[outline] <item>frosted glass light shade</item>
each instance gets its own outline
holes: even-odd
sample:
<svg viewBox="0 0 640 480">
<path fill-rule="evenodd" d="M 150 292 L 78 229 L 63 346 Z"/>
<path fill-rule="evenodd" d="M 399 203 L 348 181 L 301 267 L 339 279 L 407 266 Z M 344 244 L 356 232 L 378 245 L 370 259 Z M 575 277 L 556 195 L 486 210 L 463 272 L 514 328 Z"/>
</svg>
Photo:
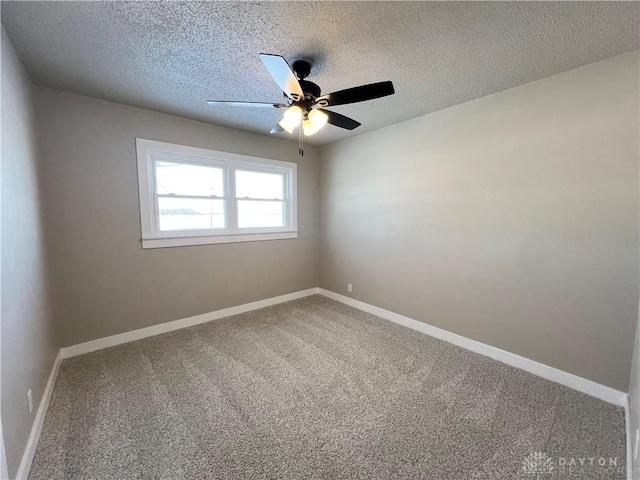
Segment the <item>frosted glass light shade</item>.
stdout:
<svg viewBox="0 0 640 480">
<path fill-rule="evenodd" d="M 309 136 L 315 134 L 319 130 L 327 123 L 328 117 L 325 113 L 319 110 L 314 109 L 309 112 L 308 116 L 308 120 L 304 120 L 303 124 L 303 128 L 305 136 Z"/>
<path fill-rule="evenodd" d="M 299 126 L 303 113 L 301 108 L 297 106 L 292 106 L 285 111 L 283 118 L 278 124 L 286 131 L 291 134 L 295 128 Z"/>
</svg>

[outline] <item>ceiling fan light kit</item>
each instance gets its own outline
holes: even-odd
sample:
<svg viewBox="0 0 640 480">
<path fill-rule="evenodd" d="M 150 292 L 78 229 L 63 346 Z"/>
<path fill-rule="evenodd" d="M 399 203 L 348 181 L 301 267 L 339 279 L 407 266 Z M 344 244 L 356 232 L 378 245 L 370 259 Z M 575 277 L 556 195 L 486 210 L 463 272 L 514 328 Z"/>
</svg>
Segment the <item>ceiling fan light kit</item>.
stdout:
<svg viewBox="0 0 640 480">
<path fill-rule="evenodd" d="M 327 123 L 328 119 L 328 115 L 322 111 L 318 109 L 313 109 L 307 114 L 308 118 L 303 121 L 303 127 L 304 135 L 309 136 L 315 134 L 319 130 Z"/>
<path fill-rule="evenodd" d="M 323 95 L 319 86 L 305 79 L 311 73 L 311 62 L 305 59 L 300 59 L 293 62 L 293 69 L 282 56 L 267 54 L 260 54 L 261 60 L 277 84 L 283 91 L 287 103 L 268 103 L 254 102 L 220 101 L 210 100 L 206 102 L 212 105 L 259 107 L 286 109 L 281 120 L 273 128 L 270 133 L 275 134 L 285 132 L 292 134 L 296 128 L 300 127 L 299 139 L 300 143 L 299 153 L 303 155 L 302 143 L 304 136 L 314 135 L 327 123 L 346 129 L 353 130 L 362 124 L 346 116 L 322 108 L 370 100 L 390 95 L 396 92 L 391 81 L 368 84 Z"/>
<path fill-rule="evenodd" d="M 297 106 L 292 106 L 286 110 L 283 116 L 283 119 L 278 123 L 284 130 L 290 134 L 292 134 L 295 128 L 299 125 L 302 120 L 303 116 L 303 112 L 301 108 Z"/>
</svg>

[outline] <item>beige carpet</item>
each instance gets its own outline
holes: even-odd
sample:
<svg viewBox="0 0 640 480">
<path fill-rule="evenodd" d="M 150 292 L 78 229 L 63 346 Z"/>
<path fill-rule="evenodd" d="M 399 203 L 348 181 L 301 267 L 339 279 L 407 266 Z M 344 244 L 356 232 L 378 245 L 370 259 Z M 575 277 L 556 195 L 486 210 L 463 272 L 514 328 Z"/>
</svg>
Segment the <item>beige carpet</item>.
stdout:
<svg viewBox="0 0 640 480">
<path fill-rule="evenodd" d="M 76 479 L 438 479 L 624 479 L 625 455 L 623 410 L 614 406 L 327 299 L 315 296 L 63 361 L 31 472 L 31 480 Z"/>
</svg>

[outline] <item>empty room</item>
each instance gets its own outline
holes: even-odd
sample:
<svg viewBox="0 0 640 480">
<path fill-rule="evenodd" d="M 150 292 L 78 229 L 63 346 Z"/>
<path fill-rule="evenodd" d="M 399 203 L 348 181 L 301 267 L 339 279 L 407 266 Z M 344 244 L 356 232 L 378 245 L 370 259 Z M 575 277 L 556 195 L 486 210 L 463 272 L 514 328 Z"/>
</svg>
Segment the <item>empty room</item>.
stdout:
<svg viewBox="0 0 640 480">
<path fill-rule="evenodd" d="M 1 1 L 1 98 L 0 478 L 13 480 L 200 479 L 640 480 L 640 2 L 134 1 Z"/>
</svg>

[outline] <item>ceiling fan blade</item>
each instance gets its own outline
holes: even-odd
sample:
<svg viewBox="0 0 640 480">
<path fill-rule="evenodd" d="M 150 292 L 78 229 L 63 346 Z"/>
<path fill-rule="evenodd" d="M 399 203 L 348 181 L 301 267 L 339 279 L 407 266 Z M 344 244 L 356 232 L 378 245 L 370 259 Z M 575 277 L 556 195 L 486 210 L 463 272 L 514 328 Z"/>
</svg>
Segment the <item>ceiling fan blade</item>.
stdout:
<svg viewBox="0 0 640 480">
<path fill-rule="evenodd" d="M 327 123 L 349 130 L 352 130 L 360 126 L 362 124 L 355 120 L 345 116 L 338 113 L 323 109 L 317 109 L 328 115 Z"/>
<path fill-rule="evenodd" d="M 321 96 L 316 99 L 315 104 L 321 106 L 332 106 L 360 102 L 378 98 L 394 94 L 395 90 L 391 81 L 385 81 L 351 88 L 331 93 Z"/>
<path fill-rule="evenodd" d="M 271 75 L 277 84 L 288 97 L 296 101 L 300 100 L 304 97 L 304 93 L 297 78 L 286 61 L 282 56 L 267 54 L 260 54 L 260 58 Z"/>
<path fill-rule="evenodd" d="M 276 134 L 281 133 L 285 131 L 280 125 L 278 122 L 271 130 L 270 133 L 272 134 Z"/>
<path fill-rule="evenodd" d="M 215 106 L 224 106 L 247 107 L 260 107 L 281 108 L 285 108 L 290 105 L 278 103 L 250 102 L 230 101 L 221 101 L 207 100 L 207 104 Z"/>
</svg>

